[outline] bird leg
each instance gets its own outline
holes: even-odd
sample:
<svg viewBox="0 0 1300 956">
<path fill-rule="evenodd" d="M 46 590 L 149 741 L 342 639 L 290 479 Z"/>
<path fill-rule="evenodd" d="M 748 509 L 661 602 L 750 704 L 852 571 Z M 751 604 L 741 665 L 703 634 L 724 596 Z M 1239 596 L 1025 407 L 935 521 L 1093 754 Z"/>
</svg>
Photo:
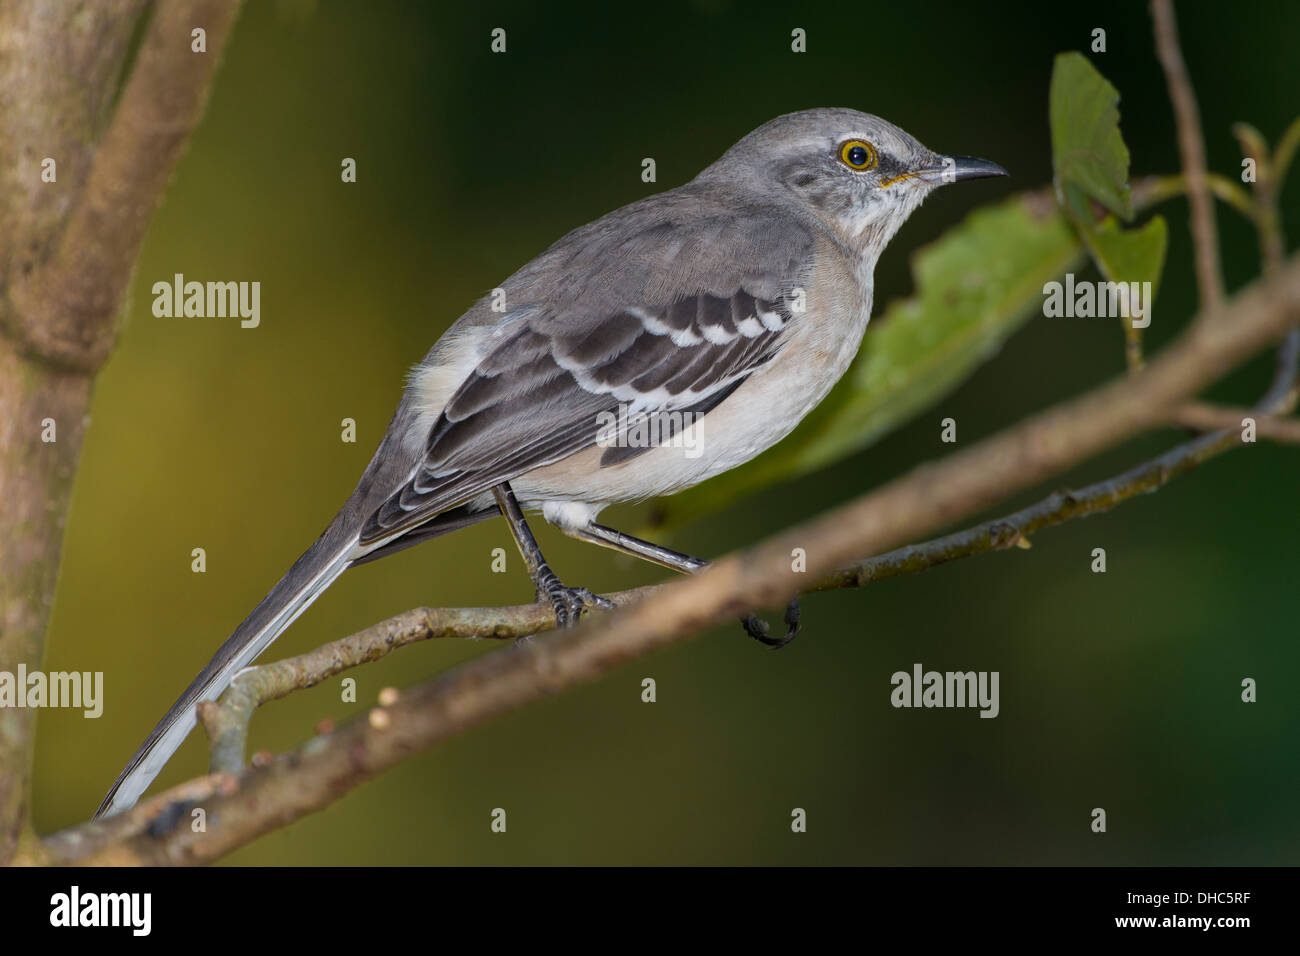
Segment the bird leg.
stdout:
<svg viewBox="0 0 1300 956">
<path fill-rule="evenodd" d="M 493 488 L 493 494 L 502 513 L 506 518 L 535 588 L 538 601 L 548 600 L 554 609 L 557 626 L 567 627 L 577 622 L 587 605 L 610 609 L 616 607 L 612 602 L 584 588 L 571 588 L 564 585 L 546 561 L 525 519 L 521 508 L 509 484 L 503 483 Z"/>
<path fill-rule="evenodd" d="M 606 547 L 684 573 L 694 573 L 708 566 L 708 561 L 649 542 L 620 531 L 592 522 L 580 529 L 564 529 L 567 534 L 580 540 Z M 800 612 L 798 600 L 794 599 L 787 606 L 783 618 L 787 632 L 780 638 L 770 637 L 767 623 L 751 613 L 741 621 L 747 634 L 765 645 L 777 650 L 789 643 L 800 632 Z"/>
</svg>

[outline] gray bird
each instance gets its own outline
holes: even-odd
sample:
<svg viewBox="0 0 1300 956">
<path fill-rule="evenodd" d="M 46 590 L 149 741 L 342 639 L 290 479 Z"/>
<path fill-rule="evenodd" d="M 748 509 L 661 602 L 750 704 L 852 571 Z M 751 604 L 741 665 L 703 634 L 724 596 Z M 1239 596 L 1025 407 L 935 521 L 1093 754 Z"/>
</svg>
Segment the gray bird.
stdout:
<svg viewBox="0 0 1300 956">
<path fill-rule="evenodd" d="M 752 131 L 688 184 L 625 206 L 565 236 L 459 317 L 413 370 L 388 430 L 355 489 L 331 524 L 225 643 L 150 734 L 104 798 L 96 816 L 131 807 L 193 728 L 197 702 L 215 699 L 346 569 L 499 514 L 505 514 L 540 597 L 552 603 L 560 626 L 574 622 L 587 604 L 609 604 L 585 589 L 565 587 L 547 565 L 523 517 L 532 510 L 569 535 L 683 571 L 696 571 L 707 563 L 595 523 L 605 506 L 677 492 L 751 459 L 782 438 L 823 399 L 857 353 L 872 309 L 873 271 L 879 255 L 913 210 L 940 184 L 1007 174 L 988 160 L 935 154 L 905 132 L 878 117 L 847 109 L 818 109 L 783 115 Z M 765 624 L 748 617 L 745 629 L 763 642 L 780 647 L 797 632 L 797 605 L 790 606 L 784 638 L 767 637 Z"/>
</svg>

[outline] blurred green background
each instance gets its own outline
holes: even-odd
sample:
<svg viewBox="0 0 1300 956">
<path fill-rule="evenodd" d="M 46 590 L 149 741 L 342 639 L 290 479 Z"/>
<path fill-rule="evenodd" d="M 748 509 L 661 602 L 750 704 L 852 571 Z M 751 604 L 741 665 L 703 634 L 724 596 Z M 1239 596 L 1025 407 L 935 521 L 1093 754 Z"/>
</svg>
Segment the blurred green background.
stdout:
<svg viewBox="0 0 1300 956">
<path fill-rule="evenodd" d="M 46 669 L 104 670 L 108 704 L 98 722 L 53 709 L 39 715 L 34 822 L 43 833 L 86 819 L 134 748 L 226 636 L 315 537 L 350 491 L 390 418 L 406 371 L 466 306 L 565 232 L 618 206 L 688 180 L 746 132 L 782 111 L 845 105 L 884 115 L 934 149 L 993 158 L 1015 178 L 942 191 L 912 217 L 876 272 L 876 308 L 911 291 L 908 256 L 976 206 L 1051 180 L 1046 94 L 1054 53 L 1078 48 L 1117 86 L 1135 175 L 1176 170 L 1172 116 L 1144 4 L 840 4 L 763 8 L 731 2 L 582 7 L 268 1 L 247 4 L 218 77 L 209 111 L 155 221 L 138 268 L 120 347 L 99 381 L 67 533 Z M 1262 443 L 1236 451 L 1117 511 L 1036 535 L 1033 546 L 804 601 L 805 634 L 776 654 L 727 626 L 417 756 L 329 808 L 232 855 L 236 864 L 498 863 L 715 864 L 1300 863 L 1296 592 L 1297 450 Z M 676 546 L 715 556 L 806 518 L 942 453 L 938 419 L 952 415 L 966 444 L 1123 370 L 1121 331 L 1113 321 L 1035 318 L 955 394 L 863 454 L 680 531 Z M 1240 157 L 1229 124 L 1246 119 L 1273 139 L 1300 110 L 1300 74 L 1293 68 L 1300 4 L 1277 2 L 1230 11 L 1211 3 L 1179 4 L 1184 51 L 1199 94 L 1211 168 L 1235 177 Z M 413 606 L 521 603 L 531 589 L 500 520 L 347 573 L 273 648 L 272 658 L 301 652 Z M 358 715 L 385 685 L 410 686 L 496 645 L 429 642 L 357 671 L 360 703 L 340 703 L 337 680 L 263 708 L 252 724 L 254 749 L 286 750 L 310 735 L 317 720 Z M 920 661 L 928 668 L 1001 671 L 1001 715 L 890 708 L 890 674 Z M 261 281 L 262 327 L 243 331 L 233 319 L 155 319 L 150 286 L 179 272 L 192 279 Z M 566 581 L 610 590 L 660 579 L 657 572 L 536 526 L 545 551 Z M 1166 341 L 1196 306 L 1184 201 L 1165 204 L 1172 238 L 1150 343 Z M 1258 271 L 1255 235 L 1236 214 L 1218 207 L 1226 280 L 1235 289 Z M 1058 483 L 1096 480 L 1178 440 L 1172 430 L 1133 442 Z M 1260 358 L 1214 392 L 1245 403 L 1264 389 L 1272 359 Z M 205 770 L 205 740 L 195 733 L 159 782 L 174 783 Z M 1282 198 L 1288 234 L 1300 237 L 1300 184 Z M 510 550 L 510 574 L 488 573 L 492 548 Z M 489 30 L 507 29 L 508 54 L 489 53 Z M 1091 808 L 1107 808 L 1109 833 L 1089 832 Z M 359 182 L 340 183 L 341 158 L 357 158 Z M 1109 573 L 1089 572 L 1092 548 L 1107 548 Z M 1107 53 L 1087 53 L 1093 27 L 1107 29 Z M 807 29 L 809 53 L 788 51 L 793 27 Z M 642 157 L 657 158 L 658 184 L 640 182 Z M 1259 703 L 1239 701 L 1244 676 L 1259 681 Z M 508 833 L 489 832 L 494 807 L 508 810 Z M 357 419 L 357 444 L 339 441 L 342 418 Z M 808 811 L 808 833 L 790 833 L 793 807 Z M 610 523 L 636 524 L 644 511 L 611 510 Z M 207 549 L 207 573 L 190 572 L 192 548 Z M 640 681 L 657 680 L 658 703 L 641 703 Z"/>
</svg>

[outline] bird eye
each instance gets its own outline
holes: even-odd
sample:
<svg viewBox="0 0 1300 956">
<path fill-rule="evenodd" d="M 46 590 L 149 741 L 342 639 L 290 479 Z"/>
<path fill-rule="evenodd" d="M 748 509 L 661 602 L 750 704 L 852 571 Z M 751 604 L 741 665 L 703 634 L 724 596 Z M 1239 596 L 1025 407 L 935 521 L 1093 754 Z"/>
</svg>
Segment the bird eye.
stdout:
<svg viewBox="0 0 1300 956">
<path fill-rule="evenodd" d="M 839 153 L 841 161 L 854 170 L 862 171 L 874 168 L 877 162 L 877 154 L 875 148 L 869 143 L 859 140 L 849 140 L 842 145 Z"/>
</svg>

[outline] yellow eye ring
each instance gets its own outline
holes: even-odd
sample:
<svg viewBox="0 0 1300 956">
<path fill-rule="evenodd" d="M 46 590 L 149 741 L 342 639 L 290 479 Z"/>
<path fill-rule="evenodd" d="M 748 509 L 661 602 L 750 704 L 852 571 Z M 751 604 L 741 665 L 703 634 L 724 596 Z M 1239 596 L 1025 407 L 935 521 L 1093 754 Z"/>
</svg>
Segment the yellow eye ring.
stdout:
<svg viewBox="0 0 1300 956">
<path fill-rule="evenodd" d="M 839 152 L 840 159 L 846 166 L 857 171 L 869 170 L 875 167 L 877 163 L 877 152 L 871 144 L 861 140 L 849 140 L 842 145 Z"/>
</svg>

